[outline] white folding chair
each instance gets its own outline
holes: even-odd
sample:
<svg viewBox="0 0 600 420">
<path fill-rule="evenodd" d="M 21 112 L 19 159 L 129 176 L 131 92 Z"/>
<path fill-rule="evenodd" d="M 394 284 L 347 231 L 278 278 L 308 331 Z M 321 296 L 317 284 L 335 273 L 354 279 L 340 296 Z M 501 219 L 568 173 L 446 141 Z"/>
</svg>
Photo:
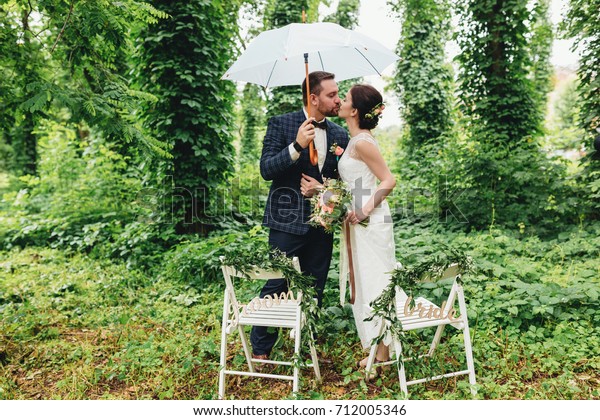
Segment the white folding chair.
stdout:
<svg viewBox="0 0 600 420">
<path fill-rule="evenodd" d="M 416 384 L 445 378 L 468 374 L 472 395 L 476 394 L 475 386 L 476 382 L 475 373 L 465 300 L 463 289 L 459 282 L 460 278 L 458 266 L 454 263 L 437 279 L 426 278 L 421 281 L 434 281 L 441 282 L 445 280 L 453 280 L 449 294 L 443 302 L 441 307 L 423 297 L 419 297 L 414 300 L 414 308 L 410 309 L 408 300 L 398 287 L 396 289 L 394 309 L 403 331 L 415 330 L 435 327 L 436 331 L 428 352 L 418 357 L 432 357 L 440 341 L 447 324 L 463 332 L 464 346 L 467 369 L 413 380 L 407 381 L 404 362 L 412 361 L 414 358 L 404 358 L 401 344 L 396 337 L 393 341 L 396 360 L 380 363 L 375 363 L 377 344 L 371 347 L 366 369 L 366 376 L 368 381 L 373 368 L 380 365 L 397 364 L 401 391 L 408 397 L 408 385 Z M 460 313 L 456 313 L 455 304 L 457 300 Z M 381 336 L 385 327 L 382 322 L 380 333 Z"/>
<path fill-rule="evenodd" d="M 299 383 L 299 369 L 301 338 L 301 333 L 304 321 L 300 303 L 302 298 L 301 291 L 295 297 L 291 291 L 285 295 L 273 298 L 269 295 L 264 298 L 255 297 L 244 304 L 239 302 L 235 291 L 240 291 L 240 283 L 244 280 L 262 280 L 279 279 L 283 277 L 281 272 L 266 271 L 257 267 L 249 272 L 240 272 L 235 267 L 223 265 L 224 257 L 220 257 L 226 285 L 224 296 L 220 361 L 219 388 L 219 399 L 225 398 L 226 375 L 234 375 L 281 379 L 292 381 L 294 394 L 298 391 Z M 246 326 L 258 326 L 282 328 L 290 328 L 290 336 L 294 341 L 294 353 L 290 361 L 253 359 L 244 328 Z M 249 371 L 238 371 L 227 368 L 227 337 L 237 331 L 239 334 Z M 255 372 L 254 363 L 267 363 L 277 365 L 293 366 L 293 375 L 272 374 Z M 321 379 L 316 350 L 311 342 L 310 351 L 312 362 L 306 367 L 313 367 L 317 380 Z M 292 261 L 295 269 L 300 272 L 299 258 L 294 257 Z"/>
</svg>

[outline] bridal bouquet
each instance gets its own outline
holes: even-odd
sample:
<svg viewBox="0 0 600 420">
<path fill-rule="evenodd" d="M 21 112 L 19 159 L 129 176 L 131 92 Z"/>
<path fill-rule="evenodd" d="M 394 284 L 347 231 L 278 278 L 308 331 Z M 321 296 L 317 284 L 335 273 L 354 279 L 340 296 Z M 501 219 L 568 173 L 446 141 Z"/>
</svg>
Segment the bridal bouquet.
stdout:
<svg viewBox="0 0 600 420">
<path fill-rule="evenodd" d="M 315 226 L 322 226 L 326 232 L 334 232 L 337 227 L 341 226 L 348 211 L 351 207 L 352 200 L 352 196 L 347 186 L 342 180 L 330 178 L 325 178 L 322 186 L 317 194 L 310 198 L 312 207 L 312 213 L 308 223 Z"/>
</svg>

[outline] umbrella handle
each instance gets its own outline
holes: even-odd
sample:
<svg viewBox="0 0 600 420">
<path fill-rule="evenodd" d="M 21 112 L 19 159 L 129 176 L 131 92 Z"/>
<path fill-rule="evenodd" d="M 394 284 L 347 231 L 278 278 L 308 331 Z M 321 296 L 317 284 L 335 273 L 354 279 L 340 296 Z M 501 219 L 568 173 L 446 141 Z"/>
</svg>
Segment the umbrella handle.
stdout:
<svg viewBox="0 0 600 420">
<path fill-rule="evenodd" d="M 316 166 L 318 163 L 318 155 L 316 150 L 314 146 L 314 141 L 311 141 L 309 145 L 309 151 L 310 161 L 313 166 Z"/>
<path fill-rule="evenodd" d="M 311 115 L 310 108 L 310 89 L 308 63 L 308 53 L 304 53 L 305 69 L 306 90 L 307 100 L 307 114 L 310 118 Z M 311 164 L 315 167 L 318 163 L 318 155 L 314 145 L 314 141 L 309 142 L 309 155 Z"/>
</svg>

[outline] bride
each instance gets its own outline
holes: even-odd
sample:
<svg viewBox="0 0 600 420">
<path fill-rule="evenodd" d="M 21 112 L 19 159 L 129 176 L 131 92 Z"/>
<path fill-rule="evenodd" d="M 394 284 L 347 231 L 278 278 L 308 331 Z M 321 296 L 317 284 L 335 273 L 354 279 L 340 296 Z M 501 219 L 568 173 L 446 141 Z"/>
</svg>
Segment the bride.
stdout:
<svg viewBox="0 0 600 420">
<path fill-rule="evenodd" d="M 365 321 L 371 314 L 369 304 L 379 296 L 389 283 L 391 276 L 390 272 L 396 268 L 395 247 L 391 214 L 386 198 L 396 185 L 395 179 L 382 157 L 378 145 L 371 132 L 377 125 L 384 107 L 381 94 L 372 86 L 357 84 L 350 89 L 342 103 L 338 116 L 345 119 L 351 136 L 349 143 L 338 164 L 339 176 L 346 182 L 352 191 L 354 211 L 349 212 L 346 220 L 350 223 L 342 234 L 340 253 L 340 290 L 342 301 L 345 297 L 347 281 L 350 277 L 352 307 L 358 334 L 364 349 L 370 348 L 372 341 L 379 333 L 381 320 Z M 389 360 L 389 339 L 379 342 L 376 354 L 376 363 Z M 359 366 L 364 368 L 367 364 L 367 357 L 359 361 Z"/>
</svg>

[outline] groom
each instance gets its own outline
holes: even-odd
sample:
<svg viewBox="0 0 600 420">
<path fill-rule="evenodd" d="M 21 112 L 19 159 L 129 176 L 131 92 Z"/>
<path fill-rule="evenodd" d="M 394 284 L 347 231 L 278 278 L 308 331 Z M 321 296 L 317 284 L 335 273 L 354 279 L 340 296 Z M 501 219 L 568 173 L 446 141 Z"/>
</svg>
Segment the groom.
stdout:
<svg viewBox="0 0 600 420">
<path fill-rule="evenodd" d="M 348 144 L 348 134 L 342 127 L 329 121 L 325 117 L 337 116 L 341 103 L 334 74 L 321 71 L 309 73 L 311 115 L 307 115 L 306 79 L 302 85 L 304 108 L 300 111 L 273 117 L 269 121 L 267 131 L 264 139 L 260 167 L 263 179 L 272 181 L 262 224 L 270 228 L 269 241 L 271 247 L 281 249 L 288 257 L 297 256 L 303 273 L 316 277 L 315 284 L 319 305 L 322 301 L 324 287 L 332 257 L 333 235 L 325 232 L 322 228 L 311 226 L 307 222 L 311 213 L 310 201 L 306 199 L 314 195 L 316 187 L 323 183 L 323 178 L 338 178 L 337 156 L 329 150 L 334 143 L 343 148 Z M 268 331 L 266 327 L 253 327 L 250 337 L 254 358 L 267 359 L 277 338 L 277 332 Z M 260 294 L 261 297 L 287 291 L 287 283 L 283 278 L 267 281 Z M 308 146 L 312 140 L 318 155 L 318 164 L 313 166 L 310 161 Z"/>
</svg>

